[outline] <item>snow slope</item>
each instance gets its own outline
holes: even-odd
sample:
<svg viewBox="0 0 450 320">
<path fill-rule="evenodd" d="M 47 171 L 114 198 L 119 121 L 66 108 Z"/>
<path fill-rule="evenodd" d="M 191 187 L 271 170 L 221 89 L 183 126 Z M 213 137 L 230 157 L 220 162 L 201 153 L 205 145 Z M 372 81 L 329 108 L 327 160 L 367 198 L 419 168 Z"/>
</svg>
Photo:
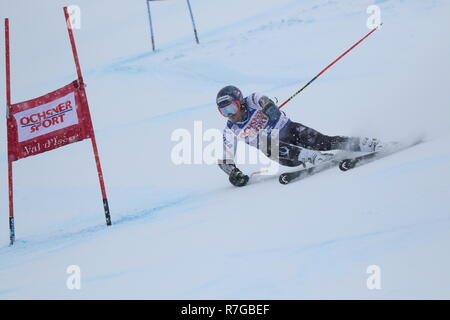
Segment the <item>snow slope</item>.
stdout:
<svg viewBox="0 0 450 320">
<path fill-rule="evenodd" d="M 340 298 L 345 299 L 450 298 L 450 234 L 450 152 L 447 147 L 450 136 L 448 85 L 450 42 L 448 37 L 450 5 L 446 0 L 311 1 L 277 0 L 191 0 L 202 44 L 195 45 L 185 1 L 179 0 L 152 3 L 158 51 L 151 51 L 145 1 L 78 0 L 82 15 L 82 28 L 75 32 L 100 152 L 114 226 L 106 229 L 97 177 L 89 140 L 14 163 L 15 205 L 17 241 L 13 248 L 8 246 L 6 128 L 0 128 L 0 190 L 0 299 L 96 299 L 291 299 Z M 380 6 L 384 26 L 284 108 L 290 118 L 330 134 L 376 136 L 389 141 L 426 134 L 427 142 L 345 174 L 333 169 L 293 185 L 281 186 L 273 175 L 242 188 L 233 188 L 216 165 L 176 165 L 171 162 L 172 132 L 182 127 L 193 133 L 194 121 L 202 120 L 203 129 L 222 128 L 225 122 L 214 106 L 216 92 L 225 85 L 236 84 L 247 94 L 257 91 L 284 100 L 368 31 L 366 7 L 374 3 Z M 10 17 L 11 31 L 13 102 L 26 100 L 62 86 L 76 78 L 61 8 L 73 2 L 50 0 L 45 1 L 5 0 L 0 3 L 0 18 Z M 82 290 L 67 290 L 67 266 L 79 265 L 82 273 Z M 378 264 L 382 273 L 382 290 L 368 290 L 366 268 Z M 259 168 L 255 165 L 241 166 L 247 173 Z M 0 105 L 6 104 L 2 93 Z"/>
</svg>

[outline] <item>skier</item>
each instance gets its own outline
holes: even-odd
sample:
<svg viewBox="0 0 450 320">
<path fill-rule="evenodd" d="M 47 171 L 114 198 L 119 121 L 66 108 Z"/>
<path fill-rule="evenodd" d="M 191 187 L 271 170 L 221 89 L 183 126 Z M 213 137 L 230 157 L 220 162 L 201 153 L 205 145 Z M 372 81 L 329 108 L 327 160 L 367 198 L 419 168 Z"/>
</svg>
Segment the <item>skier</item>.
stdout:
<svg viewBox="0 0 450 320">
<path fill-rule="evenodd" d="M 377 139 L 337 136 L 328 136 L 304 125 L 290 120 L 271 99 L 264 95 L 254 93 L 244 98 L 242 93 L 237 87 L 229 85 L 225 87 L 218 92 L 216 100 L 219 112 L 228 119 L 223 137 L 224 141 L 224 158 L 218 162 L 219 166 L 229 177 L 229 181 L 234 185 L 239 187 L 247 185 L 249 177 L 236 167 L 234 161 L 237 145 L 237 137 L 241 138 L 248 144 L 261 150 L 266 156 L 284 166 L 293 167 L 308 163 L 314 165 L 330 159 L 334 156 L 320 151 L 343 150 L 361 152 L 374 152 L 382 148 L 383 144 Z M 271 155 L 271 143 L 277 144 L 279 154 Z M 278 140 L 271 138 L 271 132 L 278 132 Z M 266 140 L 266 143 L 259 143 Z"/>
</svg>

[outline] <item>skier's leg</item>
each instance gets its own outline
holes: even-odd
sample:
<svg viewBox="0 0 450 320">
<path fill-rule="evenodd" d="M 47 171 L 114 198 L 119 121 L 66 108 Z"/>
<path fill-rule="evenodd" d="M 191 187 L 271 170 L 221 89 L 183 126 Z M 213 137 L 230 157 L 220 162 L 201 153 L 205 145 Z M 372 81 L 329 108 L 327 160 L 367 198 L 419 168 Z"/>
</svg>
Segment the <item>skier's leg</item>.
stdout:
<svg viewBox="0 0 450 320">
<path fill-rule="evenodd" d="M 331 159 L 333 156 L 330 154 L 324 154 L 319 151 L 314 150 L 305 148 L 295 145 L 280 141 L 279 144 L 279 155 L 278 162 L 282 165 L 293 167 L 308 163 L 308 162 L 314 165 L 318 164 L 321 162 Z"/>
<path fill-rule="evenodd" d="M 300 147 L 285 143 L 286 142 L 279 141 L 279 153 L 278 162 L 282 165 L 290 167 L 295 167 L 304 164 L 303 162 L 299 160 L 299 157 L 301 149 Z"/>
<path fill-rule="evenodd" d="M 302 148 L 279 140 L 278 136 L 274 140 L 272 136 L 267 136 L 266 139 L 261 139 L 259 142 L 259 150 L 265 154 L 269 158 L 274 161 L 275 161 L 284 166 L 295 167 L 304 164 L 299 159 L 299 155 Z"/>
<path fill-rule="evenodd" d="M 317 150 L 321 151 L 338 150 L 357 151 L 361 151 L 360 142 L 359 138 L 340 136 L 328 136 L 321 133 L 316 130 L 298 123 L 292 122 L 279 140 L 305 148 Z"/>
</svg>

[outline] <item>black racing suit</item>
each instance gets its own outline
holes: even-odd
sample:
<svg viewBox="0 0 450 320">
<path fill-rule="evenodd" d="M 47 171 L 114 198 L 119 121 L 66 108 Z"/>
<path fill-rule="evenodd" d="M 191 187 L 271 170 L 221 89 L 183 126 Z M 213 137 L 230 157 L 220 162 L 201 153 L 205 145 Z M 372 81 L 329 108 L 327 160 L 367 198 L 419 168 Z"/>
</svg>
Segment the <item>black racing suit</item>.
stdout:
<svg viewBox="0 0 450 320">
<path fill-rule="evenodd" d="M 301 149 L 297 147 L 320 151 L 339 150 L 360 151 L 359 143 L 360 139 L 356 138 L 341 136 L 328 136 L 302 124 L 291 121 L 282 131 L 279 138 L 279 163 L 282 165 L 293 167 L 300 165 L 301 163 L 298 159 L 299 154 Z"/>
</svg>

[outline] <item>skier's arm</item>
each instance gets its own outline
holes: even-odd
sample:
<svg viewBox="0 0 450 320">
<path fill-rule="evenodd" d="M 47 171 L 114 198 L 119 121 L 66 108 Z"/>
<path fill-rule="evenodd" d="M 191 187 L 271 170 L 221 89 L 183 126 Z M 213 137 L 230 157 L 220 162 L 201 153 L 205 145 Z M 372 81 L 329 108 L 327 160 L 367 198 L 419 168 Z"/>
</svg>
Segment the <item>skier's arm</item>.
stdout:
<svg viewBox="0 0 450 320">
<path fill-rule="evenodd" d="M 261 96 L 258 101 L 258 103 L 261 107 L 263 111 L 264 114 L 268 117 L 270 121 L 278 121 L 281 115 L 281 112 L 278 107 L 271 99 L 266 96 Z"/>
<path fill-rule="evenodd" d="M 237 138 L 226 129 L 223 136 L 223 148 L 224 153 L 223 156 L 223 160 L 219 160 L 218 164 L 221 170 L 225 172 L 229 177 L 229 182 L 236 186 L 243 186 L 247 184 L 249 177 L 243 174 L 236 166 L 234 162 L 234 159 L 237 147 Z M 232 139 L 233 142 L 229 141 Z"/>
</svg>

